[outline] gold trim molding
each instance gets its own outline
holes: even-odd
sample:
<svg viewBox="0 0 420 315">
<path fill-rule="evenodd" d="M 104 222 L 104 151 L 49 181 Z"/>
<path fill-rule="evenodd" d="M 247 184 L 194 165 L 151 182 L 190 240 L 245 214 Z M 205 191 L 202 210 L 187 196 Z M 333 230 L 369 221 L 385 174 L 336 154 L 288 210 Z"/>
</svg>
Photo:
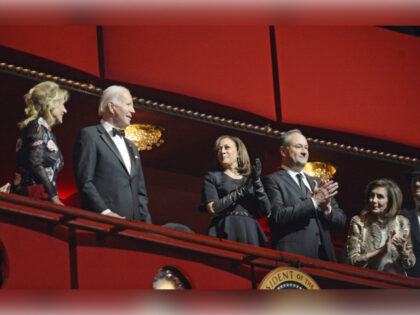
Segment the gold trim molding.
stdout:
<svg viewBox="0 0 420 315">
<path fill-rule="evenodd" d="M 269 125 L 262 126 L 246 122 L 199 112 L 187 109 L 177 106 L 169 105 L 139 97 L 133 96 L 133 101 L 135 105 L 158 112 L 207 123 L 220 126 L 226 127 L 240 131 L 252 133 L 273 138 L 279 138 L 285 131 L 274 129 Z M 420 161 L 418 158 L 396 154 L 358 146 L 349 145 L 317 138 L 307 137 L 308 143 L 315 147 L 336 151 L 347 153 L 359 156 L 403 164 L 411 166 Z M 0 62 L 0 71 L 5 72 L 22 77 L 39 81 L 46 80 L 54 81 L 58 84 L 68 89 L 100 97 L 102 92 L 101 88 L 95 86 L 91 83 L 87 84 L 29 69 L 4 62 Z"/>
</svg>

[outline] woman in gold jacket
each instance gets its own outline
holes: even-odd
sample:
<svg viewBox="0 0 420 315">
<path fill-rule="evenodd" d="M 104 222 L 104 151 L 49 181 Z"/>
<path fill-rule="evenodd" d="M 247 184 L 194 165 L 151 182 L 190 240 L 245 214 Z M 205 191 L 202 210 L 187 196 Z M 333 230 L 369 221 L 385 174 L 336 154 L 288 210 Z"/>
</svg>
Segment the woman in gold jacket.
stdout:
<svg viewBox="0 0 420 315">
<path fill-rule="evenodd" d="M 402 200 L 402 192 L 396 183 L 388 179 L 379 179 L 371 182 L 367 185 L 365 192 L 365 205 L 364 209 L 359 216 L 354 216 L 351 221 L 349 233 L 347 237 L 346 247 L 350 264 L 366 268 L 406 275 L 405 270 L 411 268 L 415 263 L 415 258 L 412 247 L 409 222 L 405 217 L 398 215 L 401 208 Z"/>
</svg>

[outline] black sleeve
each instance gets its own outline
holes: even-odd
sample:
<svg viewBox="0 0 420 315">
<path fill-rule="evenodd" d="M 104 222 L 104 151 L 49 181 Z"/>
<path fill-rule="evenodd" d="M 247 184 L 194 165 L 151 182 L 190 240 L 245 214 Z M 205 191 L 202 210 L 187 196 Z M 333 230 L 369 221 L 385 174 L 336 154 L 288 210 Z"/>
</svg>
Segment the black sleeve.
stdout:
<svg viewBox="0 0 420 315">
<path fill-rule="evenodd" d="M 253 180 L 253 182 L 255 194 L 256 200 L 257 198 L 258 209 L 257 213 L 259 218 L 265 218 L 270 216 L 271 214 L 271 205 L 268 197 L 264 189 L 264 187 L 260 178 L 258 177 L 258 178 Z"/>
<path fill-rule="evenodd" d="M 151 224 L 152 222 L 151 216 L 148 209 L 148 200 L 144 178 L 142 167 L 141 159 L 139 153 L 138 157 L 140 169 L 139 175 L 138 190 L 138 198 L 140 209 L 139 209 L 144 219 L 144 222 L 149 223 Z M 133 144 L 132 146 L 132 150 L 137 150 L 137 149 Z"/>
<path fill-rule="evenodd" d="M 77 137 L 73 151 L 73 168 L 76 182 L 79 192 L 89 203 L 96 212 L 100 213 L 109 208 L 99 193 L 93 181 L 95 176 L 95 172 L 97 155 L 95 142 L 90 134 L 84 129 L 82 129 Z"/>
<path fill-rule="evenodd" d="M 262 178 L 262 180 L 264 187 L 270 201 L 271 207 L 271 219 L 277 224 L 286 225 L 295 223 L 309 218 L 314 217 L 316 209 L 311 198 L 296 201 L 296 203 L 292 205 L 285 200 L 286 196 L 284 197 L 277 184 L 274 180 L 268 176 Z"/>
<path fill-rule="evenodd" d="M 37 181 L 43 184 L 45 192 L 48 194 L 49 200 L 57 195 L 57 189 L 56 185 L 53 180 L 53 174 L 48 174 L 51 176 L 48 176 L 46 168 L 43 165 L 44 158 L 47 150 L 46 145 L 48 141 L 48 136 L 47 131 L 45 127 L 40 125 L 35 121 L 32 123 L 28 124 L 24 137 L 28 147 L 28 166 Z"/>
<path fill-rule="evenodd" d="M 218 199 L 220 199 L 219 198 L 215 183 L 215 179 L 213 175 L 209 172 L 205 176 L 203 181 L 201 201 L 199 207 L 199 211 L 203 212 L 207 212 L 206 208 L 207 204 Z"/>
<path fill-rule="evenodd" d="M 344 228 L 345 226 L 346 220 L 346 216 L 344 212 L 339 206 L 335 199 L 333 197 L 331 200 L 331 205 L 332 209 L 330 214 L 328 215 L 324 215 L 324 219 L 329 225 L 330 229 L 336 230 L 340 230 Z"/>
</svg>

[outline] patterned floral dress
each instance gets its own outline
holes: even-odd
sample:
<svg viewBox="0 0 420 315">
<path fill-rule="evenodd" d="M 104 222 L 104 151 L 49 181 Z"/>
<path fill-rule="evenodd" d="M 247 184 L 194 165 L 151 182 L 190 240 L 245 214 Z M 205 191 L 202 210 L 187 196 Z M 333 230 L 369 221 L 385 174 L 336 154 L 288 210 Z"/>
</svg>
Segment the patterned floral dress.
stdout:
<svg viewBox="0 0 420 315">
<path fill-rule="evenodd" d="M 40 198 L 46 198 L 50 199 L 57 196 L 57 189 L 56 182 L 57 176 L 63 165 L 63 156 L 56 143 L 56 139 L 54 135 L 51 131 L 46 121 L 42 118 L 38 118 L 29 122 L 27 126 L 21 131 L 21 135 L 16 144 L 17 169 L 11 190 L 12 193 Z M 42 195 L 42 189 L 46 193 Z M 41 196 L 39 193 L 41 190 Z"/>
</svg>

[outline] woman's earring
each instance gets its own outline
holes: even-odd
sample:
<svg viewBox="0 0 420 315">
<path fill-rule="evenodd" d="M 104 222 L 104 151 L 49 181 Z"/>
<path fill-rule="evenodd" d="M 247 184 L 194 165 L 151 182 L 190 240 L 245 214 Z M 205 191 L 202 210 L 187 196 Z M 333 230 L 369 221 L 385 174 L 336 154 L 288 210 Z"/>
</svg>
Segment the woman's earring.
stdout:
<svg viewBox="0 0 420 315">
<path fill-rule="evenodd" d="M 242 163 L 240 159 L 239 158 L 238 156 L 237 160 L 237 164 L 240 169 L 242 167 Z"/>
</svg>

